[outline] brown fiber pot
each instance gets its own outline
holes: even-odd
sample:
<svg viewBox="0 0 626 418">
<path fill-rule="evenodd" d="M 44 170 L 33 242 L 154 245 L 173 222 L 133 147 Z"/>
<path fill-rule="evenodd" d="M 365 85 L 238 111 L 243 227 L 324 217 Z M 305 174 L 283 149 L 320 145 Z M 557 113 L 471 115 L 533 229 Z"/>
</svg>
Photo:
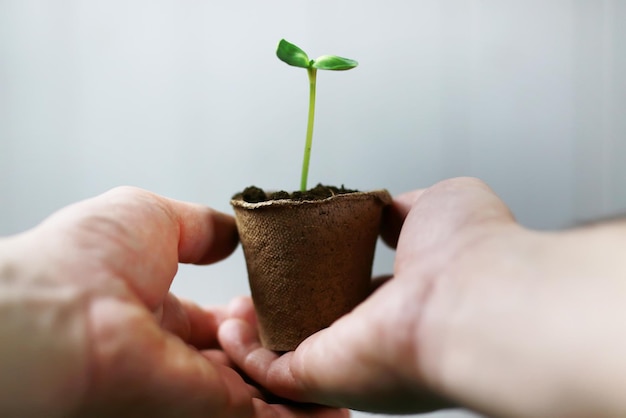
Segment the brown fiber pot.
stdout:
<svg viewBox="0 0 626 418">
<path fill-rule="evenodd" d="M 264 347 L 276 351 L 290 351 L 310 335 L 328 326 L 341 316 L 349 312 L 367 296 L 370 290 L 372 264 L 383 208 L 391 202 L 391 197 L 385 189 L 376 191 L 339 194 L 322 200 L 296 201 L 286 199 L 254 203 L 249 203 L 239 199 L 231 200 L 246 261 L 251 292 L 258 318 L 261 341 Z"/>
</svg>

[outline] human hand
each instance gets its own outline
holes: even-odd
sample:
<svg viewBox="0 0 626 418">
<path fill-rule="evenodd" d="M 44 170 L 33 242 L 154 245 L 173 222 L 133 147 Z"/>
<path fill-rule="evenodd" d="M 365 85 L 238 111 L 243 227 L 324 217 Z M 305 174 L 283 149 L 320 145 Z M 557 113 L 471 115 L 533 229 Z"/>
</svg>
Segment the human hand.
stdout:
<svg viewBox="0 0 626 418">
<path fill-rule="evenodd" d="M 138 189 L 124 187 L 68 207 L 54 214 L 33 230 L 0 241 L 0 416 L 140 417 L 336 417 L 345 416 L 346 411 L 293 405 L 271 405 L 263 401 L 259 391 L 244 381 L 221 350 L 216 338 L 217 328 L 226 315 L 223 308 L 205 309 L 178 299 L 168 292 L 179 262 L 205 264 L 219 260 L 230 254 L 237 245 L 236 227 L 232 217 L 202 206 L 170 200 Z"/>
<path fill-rule="evenodd" d="M 221 342 L 233 360 L 252 377 L 273 392 L 290 399 L 305 400 L 377 412 L 411 412 L 436 409 L 451 403 L 434 394 L 427 369 L 431 364 L 431 358 L 437 356 L 436 347 L 431 346 L 434 336 L 424 336 L 429 299 L 440 273 L 463 247 L 490 228 L 499 228 L 513 222 L 509 211 L 483 184 L 466 181 L 470 184 L 445 183 L 428 190 L 417 191 L 397 197 L 384 219 L 383 237 L 392 246 L 397 246 L 394 275 L 361 305 L 328 328 L 307 339 L 294 352 L 279 356 L 261 347 L 256 335 L 253 307 L 250 299 L 240 299 L 233 303 L 231 315 L 241 319 L 226 321 L 220 331 Z"/>
<path fill-rule="evenodd" d="M 228 355 L 253 379 L 276 394 L 292 399 L 380 412 L 419 412 L 456 404 L 495 416 L 623 416 L 626 410 L 619 388 L 624 388 L 626 338 L 614 332 L 626 323 L 624 279 L 626 272 L 621 252 L 626 244 L 625 222 L 618 228 L 596 228 L 558 233 L 542 233 L 521 228 L 503 202 L 483 183 L 474 179 L 451 179 L 429 188 L 397 197 L 385 218 L 382 237 L 397 249 L 393 276 L 353 311 L 303 342 L 295 351 L 280 356 L 261 347 L 256 334 L 254 312 L 249 298 L 235 301 L 229 310 L 231 318 L 220 326 L 219 339 Z M 602 352 L 601 360 L 591 353 Z"/>
</svg>

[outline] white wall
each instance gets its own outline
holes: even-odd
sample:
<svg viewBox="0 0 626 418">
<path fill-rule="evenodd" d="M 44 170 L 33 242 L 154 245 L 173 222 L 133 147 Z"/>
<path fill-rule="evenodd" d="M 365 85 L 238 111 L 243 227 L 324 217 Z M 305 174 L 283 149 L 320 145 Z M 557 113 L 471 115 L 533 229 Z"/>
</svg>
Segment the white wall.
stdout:
<svg viewBox="0 0 626 418">
<path fill-rule="evenodd" d="M 200 202 L 229 212 L 228 197 L 251 183 L 268 188 L 294 189 L 298 185 L 305 126 L 307 85 L 305 72 L 278 62 L 273 49 L 282 36 L 304 47 L 312 57 L 328 53 L 359 59 L 360 67 L 347 73 L 319 72 L 317 119 L 310 180 L 364 189 L 386 187 L 395 193 L 426 186 L 447 177 L 467 174 L 484 178 L 507 201 L 522 223 L 535 228 L 557 228 L 626 209 L 626 117 L 626 25 L 626 3 L 618 0 L 420 1 L 327 0 L 297 1 L 120 0 L 90 1 L 0 0 L 0 234 L 11 234 L 33 226 L 55 209 L 122 184 L 137 185 L 174 198 Z M 211 267 L 182 267 L 173 289 L 202 303 L 223 303 L 235 295 L 248 292 L 241 251 L 229 259 Z M 393 253 L 381 247 L 375 270 L 383 273 L 391 268 Z"/>
</svg>

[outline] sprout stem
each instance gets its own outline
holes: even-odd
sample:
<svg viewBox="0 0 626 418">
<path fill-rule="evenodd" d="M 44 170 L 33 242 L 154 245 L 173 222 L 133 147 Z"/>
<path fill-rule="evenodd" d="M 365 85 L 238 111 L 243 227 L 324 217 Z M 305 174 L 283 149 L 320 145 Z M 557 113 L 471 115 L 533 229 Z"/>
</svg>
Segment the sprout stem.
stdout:
<svg viewBox="0 0 626 418">
<path fill-rule="evenodd" d="M 315 110 L 316 88 L 316 77 L 317 69 L 310 66 L 307 70 L 310 85 L 309 106 L 308 120 L 303 163 L 300 188 L 303 193 L 307 190 L 307 181 L 309 168 L 309 164 L 312 144 L 314 122 Z"/>
</svg>

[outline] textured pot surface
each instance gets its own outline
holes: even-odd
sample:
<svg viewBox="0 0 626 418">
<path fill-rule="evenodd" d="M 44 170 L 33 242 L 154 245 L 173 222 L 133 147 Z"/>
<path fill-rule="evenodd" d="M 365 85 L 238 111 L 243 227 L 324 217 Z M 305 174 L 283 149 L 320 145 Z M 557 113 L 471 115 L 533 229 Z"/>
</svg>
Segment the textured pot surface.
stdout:
<svg viewBox="0 0 626 418">
<path fill-rule="evenodd" d="M 300 342 L 313 333 L 328 326 L 338 318 L 351 310 L 367 296 L 370 290 L 372 265 L 383 207 L 391 202 L 391 197 L 386 190 L 336 195 L 323 200 L 307 201 L 277 200 L 250 204 L 242 200 L 232 200 L 243 250 L 245 255 L 251 292 L 258 315 L 261 341 L 265 347 L 277 351 L 292 351 Z"/>
</svg>

